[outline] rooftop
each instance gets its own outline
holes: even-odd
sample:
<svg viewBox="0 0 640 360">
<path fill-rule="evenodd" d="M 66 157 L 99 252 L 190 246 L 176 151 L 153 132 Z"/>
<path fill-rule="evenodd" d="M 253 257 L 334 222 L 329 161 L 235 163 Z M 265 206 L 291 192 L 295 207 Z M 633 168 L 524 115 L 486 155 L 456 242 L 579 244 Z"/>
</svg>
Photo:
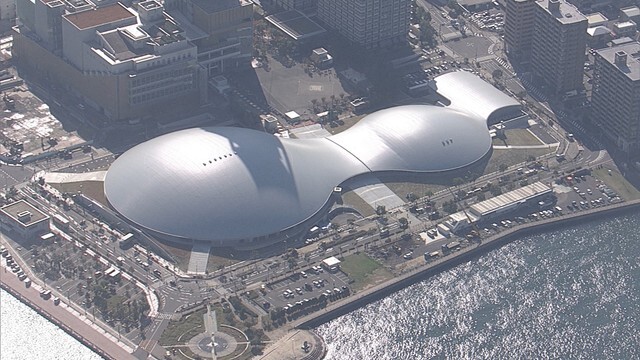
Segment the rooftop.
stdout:
<svg viewBox="0 0 640 360">
<path fill-rule="evenodd" d="M 640 42 L 633 42 L 598 50 L 596 53 L 603 59 L 619 69 L 624 74 L 633 81 L 640 81 Z M 621 66 L 615 64 L 616 53 L 620 52 L 623 52 L 627 55 L 625 64 Z"/>
<path fill-rule="evenodd" d="M 79 29 L 85 29 L 95 27 L 101 25 L 131 18 L 136 20 L 136 16 L 121 4 L 117 3 L 112 5 L 107 6 L 65 15 L 64 16 L 67 20 Z"/>
<path fill-rule="evenodd" d="M 523 187 L 503 194 L 498 196 L 478 203 L 471 206 L 471 210 L 477 214 L 482 215 L 488 214 L 515 203 L 522 202 L 534 197 L 551 191 L 551 188 L 541 182 L 537 182 Z"/>
<path fill-rule="evenodd" d="M 266 18 L 269 22 L 295 40 L 305 39 L 325 32 L 326 30 L 303 14 L 295 10 L 291 10 L 268 16 Z"/>
<path fill-rule="evenodd" d="M 211 14 L 216 12 L 223 11 L 243 6 L 251 5 L 253 3 L 249 0 L 192 0 L 193 4 L 207 13 Z"/>
<path fill-rule="evenodd" d="M 606 26 L 598 25 L 600 26 L 590 27 L 587 31 L 588 34 L 593 37 L 598 36 L 602 36 L 607 34 L 611 34 L 611 30 L 609 30 Z"/>
<path fill-rule="evenodd" d="M 435 77 L 431 85 L 436 92 L 450 102 L 449 106 L 458 109 L 463 109 L 468 112 L 476 115 L 480 118 L 487 120 L 494 121 L 493 114 L 507 110 L 513 110 L 514 114 L 521 109 L 521 104 L 489 83 L 470 72 L 464 71 L 458 71 L 456 72 L 451 72 Z"/>
<path fill-rule="evenodd" d="M 5 206 L 0 209 L 2 212 L 14 220 L 14 221 L 22 223 L 24 226 L 28 226 L 49 218 L 49 216 L 45 214 L 41 211 L 25 201 L 26 200 L 21 200 Z M 30 213 L 30 216 L 22 220 L 19 220 L 20 216 L 18 215 L 26 212 Z"/>
<path fill-rule="evenodd" d="M 640 8 L 637 6 L 631 6 L 629 7 L 622 8 L 619 10 L 623 13 L 628 17 L 635 17 L 640 16 Z"/>
<path fill-rule="evenodd" d="M 585 15 L 587 19 L 590 28 L 591 27 L 601 25 L 607 22 L 608 20 L 604 15 L 598 12 L 594 13 L 593 13 Z"/>
<path fill-rule="evenodd" d="M 537 0 L 537 4 L 548 13 L 555 17 L 559 21 L 563 24 L 569 24 L 582 22 L 588 19 L 573 5 L 562 0 Z M 559 6 L 559 11 L 551 11 L 549 8 L 549 3 L 552 3 L 557 2 Z"/>
</svg>

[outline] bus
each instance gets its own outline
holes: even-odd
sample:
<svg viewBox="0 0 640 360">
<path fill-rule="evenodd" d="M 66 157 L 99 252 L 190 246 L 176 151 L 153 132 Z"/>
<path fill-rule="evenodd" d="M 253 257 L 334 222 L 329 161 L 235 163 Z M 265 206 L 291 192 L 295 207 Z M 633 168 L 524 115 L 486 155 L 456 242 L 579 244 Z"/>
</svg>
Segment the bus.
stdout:
<svg viewBox="0 0 640 360">
<path fill-rule="evenodd" d="M 133 242 L 133 233 L 127 233 L 127 234 L 121 237 L 119 241 L 119 244 L 120 248 L 126 248 L 130 246 Z"/>
</svg>

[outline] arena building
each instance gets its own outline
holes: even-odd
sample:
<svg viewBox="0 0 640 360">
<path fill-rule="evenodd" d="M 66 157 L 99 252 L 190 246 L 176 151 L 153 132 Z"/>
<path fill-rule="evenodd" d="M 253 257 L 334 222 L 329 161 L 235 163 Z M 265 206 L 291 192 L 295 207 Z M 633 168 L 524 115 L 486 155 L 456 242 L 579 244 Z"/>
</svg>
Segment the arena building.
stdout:
<svg viewBox="0 0 640 360">
<path fill-rule="evenodd" d="M 335 200 L 334 191 L 342 183 L 357 176 L 373 172 L 441 172 L 463 168 L 473 164 L 491 153 L 492 141 L 487 126 L 487 119 L 471 109 L 425 105 L 407 105 L 381 110 L 367 116 L 351 128 L 337 135 L 319 139 L 287 139 L 250 129 L 226 127 L 195 128 L 167 134 L 140 144 L 121 155 L 112 165 L 105 178 L 105 194 L 111 207 L 130 222 L 161 239 L 186 243 L 205 240 L 213 245 L 245 248 L 266 246 L 275 242 L 303 235 L 315 223 L 324 217 Z M 491 104 L 491 97 L 484 97 L 483 109 L 489 114 L 499 110 L 503 103 Z"/>
</svg>

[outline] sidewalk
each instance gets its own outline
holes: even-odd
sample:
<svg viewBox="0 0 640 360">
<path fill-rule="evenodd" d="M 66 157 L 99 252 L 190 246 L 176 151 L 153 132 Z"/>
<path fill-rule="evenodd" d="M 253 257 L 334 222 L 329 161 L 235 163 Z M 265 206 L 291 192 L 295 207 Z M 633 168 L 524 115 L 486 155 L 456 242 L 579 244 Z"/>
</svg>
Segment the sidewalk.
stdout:
<svg viewBox="0 0 640 360">
<path fill-rule="evenodd" d="M 312 331 L 302 330 L 293 330 L 280 339 L 266 348 L 264 354 L 257 359 L 262 360 L 298 360 L 302 359 L 309 360 L 319 360 L 325 357 L 326 351 L 326 347 L 323 340 Z M 306 341 L 309 346 L 309 352 L 306 352 L 301 348 Z"/>
</svg>

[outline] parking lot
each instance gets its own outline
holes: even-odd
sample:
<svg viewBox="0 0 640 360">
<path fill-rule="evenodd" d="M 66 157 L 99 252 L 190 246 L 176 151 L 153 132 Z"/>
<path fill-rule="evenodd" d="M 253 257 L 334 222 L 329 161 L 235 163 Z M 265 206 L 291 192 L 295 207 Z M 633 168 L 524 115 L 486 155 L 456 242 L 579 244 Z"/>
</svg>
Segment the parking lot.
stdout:
<svg viewBox="0 0 640 360">
<path fill-rule="evenodd" d="M 295 306 L 302 306 L 314 298 L 318 299 L 324 293 L 326 297 L 344 293 L 342 292 L 348 292 L 349 282 L 347 275 L 340 271 L 330 272 L 319 265 L 304 271 L 299 271 L 288 277 L 280 281 L 264 287 L 256 301 L 266 312 L 273 308 L 282 308 L 286 310 Z"/>
</svg>

